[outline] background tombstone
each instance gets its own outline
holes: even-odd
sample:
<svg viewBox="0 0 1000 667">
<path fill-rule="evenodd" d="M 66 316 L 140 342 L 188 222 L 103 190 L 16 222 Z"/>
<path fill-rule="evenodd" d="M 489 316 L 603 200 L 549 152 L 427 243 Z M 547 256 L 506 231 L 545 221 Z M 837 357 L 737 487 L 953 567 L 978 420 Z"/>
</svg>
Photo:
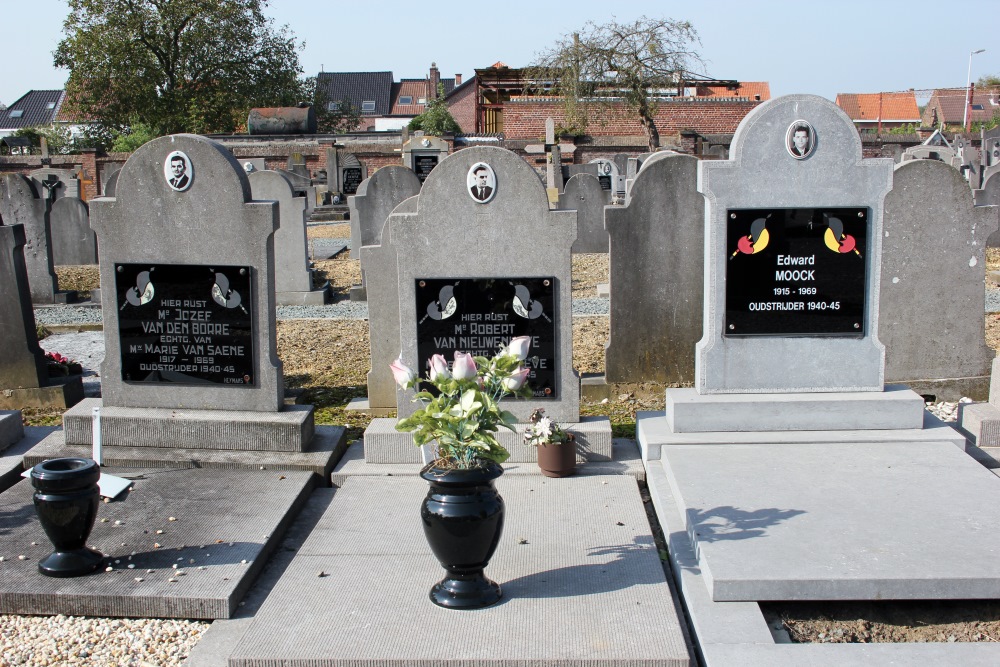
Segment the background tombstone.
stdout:
<svg viewBox="0 0 1000 667">
<path fill-rule="evenodd" d="M 416 132 L 402 147 L 402 162 L 403 166 L 410 168 L 416 175 L 422 184 L 434 168 L 448 155 L 449 147 L 448 143 L 438 137 L 426 135 L 421 132 Z"/>
<path fill-rule="evenodd" d="M 525 422 L 534 407 L 545 407 L 547 417 L 560 422 L 579 422 L 579 377 L 572 367 L 571 247 L 576 236 L 575 211 L 549 211 L 546 193 L 534 170 L 521 158 L 508 150 L 491 147 L 466 148 L 448 157 L 433 171 L 420 192 L 417 214 L 393 218 L 392 242 L 405 252 L 398 252 L 401 359 L 423 375 L 422 359 L 432 348 L 450 359 L 453 348 L 492 356 L 499 340 L 516 335 L 521 327 L 540 332 L 532 353 L 540 356 L 535 378 L 528 380 L 542 396 L 529 401 L 511 401 L 505 407 Z M 498 279 L 483 299 L 518 299 L 524 314 L 517 314 L 516 304 L 498 319 L 461 319 L 467 313 L 502 305 L 496 302 L 486 303 L 473 296 L 456 296 L 457 320 L 446 324 L 447 301 L 434 307 L 450 288 L 472 295 L 490 279 Z M 495 174 L 495 189 L 486 203 L 473 199 L 468 182 L 472 166 L 485 162 Z M 400 418 L 412 413 L 416 406 L 400 391 L 397 410 Z M 452 335 L 431 337 L 427 331 L 437 322 Z M 549 378 L 551 394 L 545 398 L 542 377 Z M 515 330 L 496 324 L 501 321 Z M 523 290 L 526 284 L 536 291 Z"/>
<path fill-rule="evenodd" d="M 267 170 L 266 162 L 264 158 L 260 157 L 255 158 L 237 158 L 242 167 L 247 174 L 251 174 L 257 171 L 262 171 Z"/>
<path fill-rule="evenodd" d="M 606 190 L 612 198 L 616 197 L 618 177 L 619 173 L 618 168 L 614 161 L 603 158 L 598 158 L 591 161 L 591 164 L 597 165 L 598 173 L 598 178 L 602 189 Z"/>
<path fill-rule="evenodd" d="M 32 180 L 39 197 L 53 201 L 65 197 L 80 198 L 80 182 L 73 171 L 64 169 L 44 168 L 29 172 L 28 177 Z"/>
<path fill-rule="evenodd" d="M 958 171 L 934 160 L 913 160 L 899 164 L 894 171 L 893 188 L 885 200 L 879 316 L 879 337 L 886 349 L 886 382 L 907 384 L 918 393 L 937 396 L 937 400 L 956 401 L 964 395 L 984 400 L 989 391 L 990 366 L 996 353 L 985 344 L 985 297 L 984 292 L 986 239 L 998 229 L 997 207 L 973 207 L 970 189 Z"/>
<path fill-rule="evenodd" d="M 699 164 L 699 191 L 706 195 L 706 249 L 704 334 L 696 349 L 696 387 L 699 394 L 884 391 L 884 349 L 877 336 L 883 201 L 891 186 L 891 159 L 863 159 L 860 137 L 846 114 L 834 104 L 818 96 L 796 95 L 774 99 L 755 108 L 741 123 L 735 135 L 728 161 L 704 161 Z M 806 155 L 797 158 L 792 152 L 792 130 L 804 120 L 812 127 Z"/>
<path fill-rule="evenodd" d="M 974 192 L 976 206 L 995 206 L 1000 205 L 1000 174 L 1000 170 L 992 174 L 988 174 L 983 184 L 982 189 Z M 1000 238 L 990 238 L 989 243 L 990 247 L 1000 246 Z"/>
<path fill-rule="evenodd" d="M 355 195 L 358 191 L 360 184 L 368 177 L 367 168 L 353 153 L 346 152 L 340 156 L 338 171 L 339 186 L 338 190 L 347 196 Z"/>
<path fill-rule="evenodd" d="M 275 298 L 277 305 L 324 305 L 326 298 L 327 290 L 313 290 L 308 255 L 308 242 L 306 236 L 305 198 L 294 196 L 291 184 L 283 174 L 275 171 L 254 171 L 248 175 L 253 199 L 257 201 L 278 201 L 280 225 L 274 235 L 275 276 L 274 280 Z"/>
<path fill-rule="evenodd" d="M 50 215 L 53 262 L 55 266 L 76 265 L 92 265 L 98 263 L 98 252 L 96 242 L 96 236 L 90 227 L 88 205 L 80 199 L 69 197 L 58 198 L 52 205 Z"/>
<path fill-rule="evenodd" d="M 115 199 L 103 198 L 92 202 L 92 226 L 98 235 L 106 354 L 101 370 L 104 407 L 191 409 L 278 412 L 283 404 L 283 379 L 276 349 L 273 245 L 269 238 L 278 227 L 278 205 L 274 202 L 253 202 L 248 177 L 233 156 L 218 144 L 195 134 L 160 137 L 140 147 L 122 168 Z M 172 187 L 164 170 L 170 157 L 178 152 L 185 156 L 191 169 L 185 189 Z M 137 342 L 145 330 L 148 343 Z"/>
<path fill-rule="evenodd" d="M 115 195 L 120 168 L 119 169 L 112 171 L 106 179 L 102 180 L 103 188 L 103 192 L 102 196 L 109 197 L 115 197 Z"/>
<path fill-rule="evenodd" d="M 606 209 L 605 216 L 610 242 L 610 336 L 606 349 L 606 380 L 610 383 L 658 382 L 681 385 L 694 383 L 694 349 L 702 334 L 704 266 L 704 199 L 697 191 L 698 158 L 677 154 L 668 154 L 642 166 L 633 184 L 628 206 Z"/>
<path fill-rule="evenodd" d="M 402 202 L 387 216 L 377 242 L 362 247 L 361 262 L 369 274 L 366 287 L 368 298 L 368 316 L 371 366 L 367 376 L 368 402 L 355 400 L 353 408 L 365 410 L 377 415 L 383 415 L 396 409 L 396 384 L 389 366 L 400 354 L 400 319 L 397 256 L 398 249 L 392 238 L 393 224 L 410 224 L 403 218 L 397 223 L 393 221 L 417 213 L 418 196 L 412 196 Z"/>
<path fill-rule="evenodd" d="M 604 227 L 605 207 L 608 203 L 608 191 L 603 189 L 599 179 L 589 174 L 576 174 L 566 183 L 565 190 L 559 195 L 558 210 L 577 210 L 578 233 L 577 238 L 572 247 L 572 253 L 607 253 L 609 248 L 609 237 Z"/>
<path fill-rule="evenodd" d="M 386 218 L 401 202 L 419 193 L 422 182 L 411 169 L 396 165 L 380 168 L 371 176 L 362 181 L 354 194 L 348 198 L 350 213 L 351 245 L 350 258 L 355 259 L 361 258 L 361 246 L 378 245 Z"/>
<path fill-rule="evenodd" d="M 904 162 L 916 159 L 931 159 L 941 161 L 953 166 L 958 167 L 956 163 L 957 157 L 955 151 L 950 146 L 940 145 L 931 145 L 924 144 L 917 146 L 913 146 L 904 150 L 900 162 Z"/>
<path fill-rule="evenodd" d="M 26 242 L 24 225 L 4 225 L 0 219 L 0 346 L 3 350 L 0 360 L 0 409 L 41 408 L 65 408 L 73 405 L 83 398 L 82 380 L 80 375 L 50 381 L 44 351 L 39 347 L 23 250 Z"/>
<path fill-rule="evenodd" d="M 0 181 L 0 215 L 8 225 L 23 224 L 26 240 L 23 252 L 32 302 L 38 304 L 66 303 L 75 299 L 75 292 L 59 291 L 51 251 L 51 236 L 49 216 L 51 201 L 38 197 L 33 181 L 19 174 L 5 174 Z"/>
</svg>

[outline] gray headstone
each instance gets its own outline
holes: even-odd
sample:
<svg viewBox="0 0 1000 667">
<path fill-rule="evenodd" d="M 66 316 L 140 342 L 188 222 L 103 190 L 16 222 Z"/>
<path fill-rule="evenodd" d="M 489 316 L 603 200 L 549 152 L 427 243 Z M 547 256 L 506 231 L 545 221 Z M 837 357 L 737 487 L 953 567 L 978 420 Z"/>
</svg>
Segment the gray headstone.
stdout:
<svg viewBox="0 0 1000 667">
<path fill-rule="evenodd" d="M 703 394 L 774 392 L 884 391 L 884 349 L 878 338 L 878 316 L 883 200 L 891 185 L 892 161 L 888 159 L 862 159 L 861 139 L 848 116 L 832 102 L 817 96 L 795 95 L 773 99 L 755 108 L 740 122 L 727 161 L 704 161 L 699 164 L 699 190 L 706 196 L 706 245 L 704 335 L 696 349 L 696 389 Z M 784 258 L 778 238 L 773 249 L 760 255 L 741 252 L 736 241 L 751 237 L 752 229 L 748 218 L 745 229 L 730 229 L 729 221 L 741 210 L 814 209 L 821 207 L 856 208 L 867 212 L 865 254 L 835 251 L 818 242 L 813 256 L 824 256 L 823 262 L 836 262 L 836 272 L 862 277 L 863 312 L 855 323 L 857 334 L 838 331 L 832 336 L 738 335 L 727 318 L 727 273 L 737 269 L 786 276 L 796 295 L 772 299 L 812 317 L 807 320 L 816 323 L 819 313 L 806 313 L 806 304 L 816 301 L 798 290 L 809 289 L 808 273 L 777 266 Z M 794 155 L 793 132 L 802 120 L 812 126 L 811 141 L 804 155 Z M 762 317 L 757 321 L 771 321 L 764 310 L 772 300 L 750 303 Z M 827 305 L 831 310 L 841 302 L 831 299 Z M 831 260 L 822 253 L 835 253 Z"/>
<path fill-rule="evenodd" d="M 396 385 L 389 366 L 400 353 L 399 292 L 397 262 L 397 248 L 392 239 L 392 222 L 395 218 L 417 213 L 418 196 L 412 196 L 399 204 L 386 219 L 378 243 L 364 246 L 361 250 L 361 260 L 368 276 L 366 287 L 368 298 L 368 314 L 371 366 L 367 378 L 369 407 L 373 409 L 396 408 Z M 399 224 L 406 224 L 405 220 Z"/>
<path fill-rule="evenodd" d="M 901 161 L 904 162 L 916 159 L 931 159 L 941 161 L 950 165 L 954 164 L 957 158 L 955 150 L 947 146 L 939 145 L 920 145 L 908 148 L 903 152 Z"/>
<path fill-rule="evenodd" d="M 118 178 L 120 174 L 120 167 L 112 172 L 102 181 L 104 185 L 103 190 L 103 196 L 110 197 L 114 197 L 116 190 Z"/>
<path fill-rule="evenodd" d="M 988 168 L 984 175 L 984 181 L 981 190 L 975 191 L 975 202 L 977 206 L 993 206 L 1000 205 L 1000 175 L 1000 165 Z M 996 243 L 990 242 L 991 246 L 1000 245 L 1000 242 Z"/>
<path fill-rule="evenodd" d="M 80 183 L 73 171 L 64 169 L 42 168 L 29 173 L 29 177 L 33 182 L 40 197 L 52 201 L 65 197 L 80 198 Z"/>
<path fill-rule="evenodd" d="M 23 224 L 25 233 L 24 259 L 28 274 L 32 303 L 47 304 L 55 303 L 58 284 L 52 259 L 49 220 L 49 201 L 38 197 L 32 181 L 20 174 L 5 174 L 0 182 L 0 215 L 8 225 Z"/>
<path fill-rule="evenodd" d="M 409 168 L 417 175 L 419 181 L 424 182 L 433 169 L 448 156 L 449 146 L 447 142 L 437 137 L 426 135 L 418 131 L 410 140 L 404 143 L 402 150 L 402 165 Z"/>
<path fill-rule="evenodd" d="M 879 337 L 886 349 L 886 381 L 913 384 L 930 380 L 943 384 L 965 382 L 977 376 L 985 388 L 995 353 L 985 343 L 985 298 L 984 291 L 986 238 L 998 228 L 996 207 L 973 207 L 970 189 L 957 170 L 935 160 L 915 160 L 898 164 L 893 175 L 893 189 L 886 198 L 884 215 Z M 954 400 L 964 394 L 960 390 Z"/>
<path fill-rule="evenodd" d="M 396 165 L 381 168 L 361 183 L 356 194 L 348 197 L 350 212 L 351 246 L 350 257 L 354 259 L 361 258 L 361 246 L 376 245 L 380 242 L 380 237 L 386 218 L 401 202 L 420 193 L 421 182 L 410 168 Z"/>
<path fill-rule="evenodd" d="M 346 195 L 353 195 L 357 193 L 360 185 L 368 176 L 368 168 L 352 153 L 346 152 L 339 156 L 338 163 L 337 181 L 338 185 L 337 191 L 341 192 Z"/>
<path fill-rule="evenodd" d="M 549 210 L 546 192 L 533 169 L 517 154 L 495 147 L 472 147 L 456 152 L 440 163 L 425 181 L 419 197 L 417 215 L 393 219 L 392 240 L 398 249 L 401 358 L 405 364 L 423 373 L 418 363 L 418 322 L 432 313 L 434 303 L 416 303 L 417 279 L 496 279 L 553 277 L 555 282 L 548 286 L 554 298 L 553 312 L 545 312 L 539 300 L 526 295 L 521 316 L 515 308 L 505 317 L 521 326 L 525 320 L 542 327 L 550 326 L 554 336 L 553 398 L 538 398 L 528 401 L 511 401 L 507 407 L 519 420 L 526 421 L 534 407 L 544 406 L 547 416 L 559 422 L 579 422 L 579 378 L 572 366 L 571 246 L 576 237 L 576 212 Z M 473 166 L 486 163 L 494 174 L 493 189 L 484 201 L 477 200 L 470 190 Z M 396 406 L 400 417 L 411 414 L 415 408 L 410 393 L 401 392 Z M 455 337 L 461 346 L 461 322 L 455 322 Z M 503 289 L 515 290 L 509 283 Z"/>
<path fill-rule="evenodd" d="M 606 209 L 606 224 L 610 238 L 610 335 L 606 350 L 606 378 L 608 382 L 655 382 L 683 384 L 694 383 L 694 347 L 702 336 L 704 265 L 704 198 L 697 192 L 697 159 L 691 156 L 671 154 L 641 169 L 632 187 L 630 200 L 626 207 Z"/>
<path fill-rule="evenodd" d="M 89 225 L 89 210 L 87 204 L 75 197 L 63 197 L 53 202 L 50 214 L 50 223 L 52 243 L 53 262 L 55 266 L 78 265 L 92 265 L 98 263 L 96 236 Z"/>
<path fill-rule="evenodd" d="M 572 247 L 572 253 L 608 253 L 609 238 L 604 226 L 605 207 L 608 203 L 608 191 L 603 190 L 597 177 L 587 174 L 576 174 L 566 184 L 565 189 L 559 196 L 558 210 L 577 210 L 578 236 Z"/>
<path fill-rule="evenodd" d="M 286 300 L 282 297 L 282 293 L 308 292 L 312 291 L 312 280 L 308 265 L 308 242 L 306 236 L 305 200 L 301 197 L 295 197 L 290 183 L 282 174 L 275 171 L 254 171 L 248 175 L 253 199 L 257 201 L 269 200 L 278 202 L 280 226 L 274 235 L 275 273 L 274 289 L 278 294 L 276 303 L 284 304 Z M 302 302 L 289 296 L 289 304 Z"/>
<path fill-rule="evenodd" d="M 31 305 L 30 293 L 23 251 L 26 240 L 24 225 L 0 225 L 0 348 L 4 349 L 0 357 L 0 390 L 7 389 L 40 387 L 47 381 L 48 375 L 44 353 L 38 344 L 34 314 Z"/>
<path fill-rule="evenodd" d="M 135 151 L 122 169 L 115 198 L 102 198 L 92 201 L 92 226 L 98 235 L 106 357 L 101 367 L 103 405 L 107 407 L 186 408 L 213 410 L 278 411 L 283 404 L 283 380 L 276 348 L 273 235 L 278 226 L 278 205 L 273 202 L 253 202 L 248 177 L 230 152 L 211 140 L 195 135 L 173 135 L 155 139 Z M 161 319 L 180 327 L 191 317 L 210 324 L 213 314 L 233 312 L 233 317 L 249 316 L 252 326 L 247 335 L 252 351 L 242 344 L 212 356 L 215 364 L 251 364 L 252 376 L 247 384 L 181 384 L 157 381 L 124 381 L 119 313 L 127 307 L 149 322 Z M 216 272 L 215 285 L 185 296 L 190 305 L 161 303 L 170 286 L 161 284 L 157 297 L 155 266 L 186 265 L 198 271 Z M 150 265 L 151 300 L 146 300 L 142 284 L 120 284 L 115 275 L 118 265 Z M 170 160 L 180 152 L 191 168 L 182 174 L 187 180 L 168 179 Z M 250 280 L 250 294 L 229 293 L 226 272 L 233 273 L 232 283 Z M 225 333 L 198 327 L 211 340 L 226 340 Z M 162 344 L 182 344 L 155 334 L 151 337 Z M 204 343 L 194 339 L 190 329 L 187 344 Z M 239 273 L 239 267 L 249 267 L 249 276 Z M 223 273 L 214 268 L 231 266 Z"/>
</svg>

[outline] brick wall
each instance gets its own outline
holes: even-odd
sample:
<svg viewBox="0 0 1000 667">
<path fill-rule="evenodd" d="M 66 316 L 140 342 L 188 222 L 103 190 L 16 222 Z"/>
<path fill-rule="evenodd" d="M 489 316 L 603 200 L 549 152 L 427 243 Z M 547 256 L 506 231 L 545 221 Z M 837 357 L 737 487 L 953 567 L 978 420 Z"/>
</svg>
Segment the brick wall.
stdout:
<svg viewBox="0 0 1000 667">
<path fill-rule="evenodd" d="M 449 100 L 448 109 L 464 133 L 474 133 L 476 130 L 476 119 L 475 100 L 476 89 L 475 85 L 469 84 L 464 90 L 460 91 Z"/>
<path fill-rule="evenodd" d="M 693 129 L 703 134 L 732 134 L 742 119 L 761 102 L 754 101 L 704 100 L 680 100 L 659 103 L 655 120 L 661 139 L 676 138 L 681 130 Z M 506 139 L 539 139 L 544 137 L 546 119 L 551 116 L 557 125 L 565 120 L 561 100 L 513 100 L 504 104 L 503 113 L 503 129 Z M 638 120 L 623 109 L 602 109 L 596 106 L 591 109 L 587 134 L 594 136 L 643 135 L 643 130 Z"/>
</svg>

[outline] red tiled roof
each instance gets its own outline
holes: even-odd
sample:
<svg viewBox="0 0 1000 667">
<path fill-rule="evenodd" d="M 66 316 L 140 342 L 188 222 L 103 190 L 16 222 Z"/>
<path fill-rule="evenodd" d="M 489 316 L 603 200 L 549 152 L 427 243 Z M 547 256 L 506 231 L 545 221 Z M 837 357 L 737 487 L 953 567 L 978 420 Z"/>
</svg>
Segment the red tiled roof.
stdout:
<svg viewBox="0 0 1000 667">
<path fill-rule="evenodd" d="M 967 94 L 967 89 L 959 88 L 955 89 L 937 89 L 933 92 L 928 106 L 936 102 L 940 107 L 942 116 L 941 121 L 950 124 L 962 124 Z M 970 118 L 971 122 L 980 121 L 989 121 L 996 113 L 1000 112 L 1000 94 L 993 92 L 981 91 L 976 90 L 973 97 Z M 979 105 L 982 109 L 975 109 Z"/>
<path fill-rule="evenodd" d="M 427 92 L 428 82 L 423 79 L 403 79 L 398 84 L 394 84 L 393 89 L 393 93 L 391 115 L 412 116 L 417 116 L 425 111 L 425 104 L 418 103 L 418 100 L 427 98 Z M 407 105 L 399 104 L 400 97 L 409 96 L 412 98 L 412 104 Z"/>
<path fill-rule="evenodd" d="M 913 91 L 893 92 L 858 94 L 841 93 L 837 95 L 836 104 L 842 108 L 853 121 L 894 121 L 916 123 L 920 123 L 920 113 L 917 106 L 915 95 Z"/>
<path fill-rule="evenodd" d="M 753 100 L 765 101 L 770 99 L 770 91 L 768 82 L 739 82 L 738 88 L 734 89 L 723 86 L 697 86 L 697 97 L 702 98 L 720 98 L 743 97 Z"/>
</svg>

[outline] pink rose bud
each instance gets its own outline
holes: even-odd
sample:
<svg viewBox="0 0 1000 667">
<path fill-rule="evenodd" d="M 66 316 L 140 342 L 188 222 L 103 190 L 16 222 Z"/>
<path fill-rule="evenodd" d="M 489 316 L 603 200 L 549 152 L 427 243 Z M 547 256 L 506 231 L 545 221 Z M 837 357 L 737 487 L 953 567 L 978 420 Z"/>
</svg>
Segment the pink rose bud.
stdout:
<svg viewBox="0 0 1000 667">
<path fill-rule="evenodd" d="M 531 370 L 523 367 L 514 372 L 509 376 L 503 379 L 502 385 L 505 389 L 512 392 L 519 390 L 523 385 Z"/>
<path fill-rule="evenodd" d="M 454 356 L 453 373 L 454 378 L 458 380 L 465 380 L 477 377 L 478 371 L 475 361 L 471 354 L 463 352 L 456 351 Z"/>
<path fill-rule="evenodd" d="M 429 376 L 431 381 L 445 380 L 452 376 L 448 368 L 448 364 L 444 357 L 439 354 L 434 354 L 430 360 L 430 369 Z"/>
<path fill-rule="evenodd" d="M 507 354 L 515 357 L 519 360 L 523 360 L 526 359 L 530 346 L 531 340 L 529 336 L 521 336 L 512 338 L 507 347 L 506 352 Z"/>
<path fill-rule="evenodd" d="M 403 364 L 401 358 L 399 358 L 390 365 L 394 378 L 399 386 L 405 388 L 415 379 L 416 375 L 412 370 Z"/>
</svg>

